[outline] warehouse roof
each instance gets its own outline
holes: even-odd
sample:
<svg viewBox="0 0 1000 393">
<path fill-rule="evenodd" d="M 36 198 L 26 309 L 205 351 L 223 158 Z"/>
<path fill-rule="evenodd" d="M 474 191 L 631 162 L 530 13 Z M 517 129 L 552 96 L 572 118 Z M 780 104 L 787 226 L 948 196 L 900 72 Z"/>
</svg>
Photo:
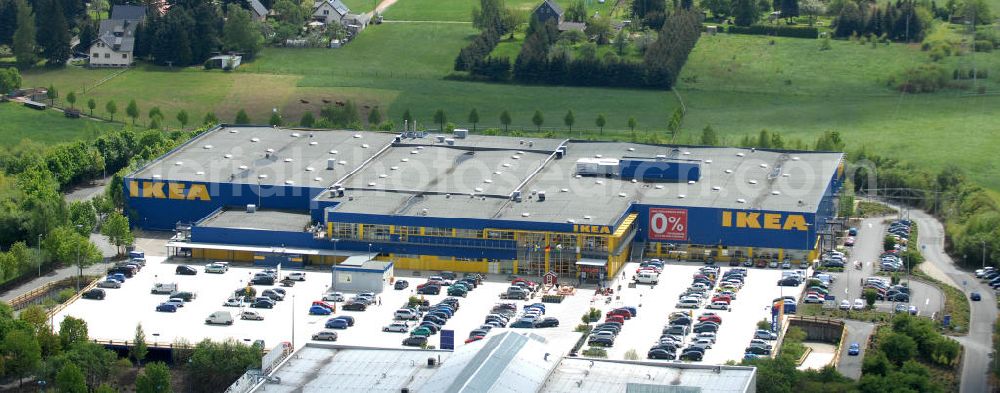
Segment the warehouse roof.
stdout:
<svg viewBox="0 0 1000 393">
<path fill-rule="evenodd" d="M 685 392 L 724 393 L 755 392 L 756 368 L 752 367 L 702 365 L 686 363 L 672 363 L 598 360 L 575 358 L 565 358 L 549 377 L 541 391 L 555 393 L 577 393 L 583 391 L 607 393 L 644 392 Z"/>
<path fill-rule="evenodd" d="M 197 225 L 205 227 L 247 229 L 281 231 L 286 232 L 303 232 L 311 223 L 311 217 L 308 211 L 259 210 L 249 214 L 246 210 L 233 209 L 231 210 L 222 210 L 201 220 Z"/>
<path fill-rule="evenodd" d="M 359 166 L 393 141 L 395 134 L 358 131 L 303 130 L 253 126 L 221 126 L 197 137 L 137 171 L 132 177 L 150 179 L 156 178 L 182 181 L 255 184 L 259 181 L 266 185 L 289 185 L 324 188 Z M 335 161 L 335 170 L 326 170 L 330 158 Z"/>
</svg>

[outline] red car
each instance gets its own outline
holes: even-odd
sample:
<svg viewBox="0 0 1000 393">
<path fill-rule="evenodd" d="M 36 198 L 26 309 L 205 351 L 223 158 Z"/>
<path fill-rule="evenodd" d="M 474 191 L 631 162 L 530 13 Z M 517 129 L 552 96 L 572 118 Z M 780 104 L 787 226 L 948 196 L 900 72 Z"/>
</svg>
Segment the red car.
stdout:
<svg viewBox="0 0 1000 393">
<path fill-rule="evenodd" d="M 330 304 L 323 301 L 313 301 L 311 306 L 318 306 L 326 308 L 332 311 L 335 310 L 334 306 L 330 305 Z"/>
<path fill-rule="evenodd" d="M 731 304 L 731 297 L 727 295 L 720 295 L 712 298 L 711 301 L 712 303 L 717 302 L 724 302 L 727 304 Z"/>
<path fill-rule="evenodd" d="M 707 321 L 714 322 L 718 324 L 722 324 L 722 319 L 718 315 L 712 314 L 704 314 L 700 316 L 699 316 L 698 320 L 699 322 L 703 322 Z"/>
<path fill-rule="evenodd" d="M 607 316 L 604 322 L 606 323 L 609 322 L 618 322 L 616 323 L 624 324 L 625 320 L 622 316 L 618 315 Z"/>
<path fill-rule="evenodd" d="M 473 342 L 478 341 L 484 338 L 485 337 L 481 335 L 478 335 L 470 337 L 464 341 L 467 344 Z"/>
<path fill-rule="evenodd" d="M 611 311 L 610 311 L 606 314 L 606 318 L 609 318 L 615 316 L 619 316 L 626 320 L 631 319 L 631 312 L 625 309 L 616 309 Z"/>
</svg>

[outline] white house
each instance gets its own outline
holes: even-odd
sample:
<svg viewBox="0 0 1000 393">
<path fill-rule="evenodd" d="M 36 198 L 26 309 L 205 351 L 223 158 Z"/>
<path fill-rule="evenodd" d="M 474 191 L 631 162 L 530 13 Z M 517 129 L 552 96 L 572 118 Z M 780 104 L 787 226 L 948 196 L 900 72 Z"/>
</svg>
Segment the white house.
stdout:
<svg viewBox="0 0 1000 393">
<path fill-rule="evenodd" d="M 141 6 L 123 6 L 115 5 L 112 10 L 112 15 L 110 19 L 101 21 L 97 39 L 92 44 L 89 51 L 90 57 L 90 67 L 128 67 L 134 62 L 133 55 L 136 27 L 145 18 L 146 8 Z"/>
<path fill-rule="evenodd" d="M 314 3 L 313 19 L 324 23 L 328 24 L 334 21 L 343 24 L 343 20 L 350 12 L 349 8 L 339 0 L 321 0 Z"/>
</svg>

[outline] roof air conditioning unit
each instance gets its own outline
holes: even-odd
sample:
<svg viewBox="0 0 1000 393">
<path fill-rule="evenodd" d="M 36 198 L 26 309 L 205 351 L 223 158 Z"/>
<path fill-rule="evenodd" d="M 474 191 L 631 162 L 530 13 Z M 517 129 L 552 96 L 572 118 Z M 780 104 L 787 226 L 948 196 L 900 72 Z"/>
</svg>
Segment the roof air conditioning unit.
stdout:
<svg viewBox="0 0 1000 393">
<path fill-rule="evenodd" d="M 326 169 L 328 170 L 332 170 L 335 168 L 337 161 L 336 159 L 330 158 L 328 159 L 327 160 L 327 165 Z"/>
<path fill-rule="evenodd" d="M 454 137 L 457 139 L 463 139 L 467 138 L 468 134 L 468 130 L 466 129 L 454 129 Z"/>
<path fill-rule="evenodd" d="M 246 212 L 249 213 L 255 213 L 256 211 L 256 205 L 254 204 L 247 204 L 246 207 Z"/>
</svg>

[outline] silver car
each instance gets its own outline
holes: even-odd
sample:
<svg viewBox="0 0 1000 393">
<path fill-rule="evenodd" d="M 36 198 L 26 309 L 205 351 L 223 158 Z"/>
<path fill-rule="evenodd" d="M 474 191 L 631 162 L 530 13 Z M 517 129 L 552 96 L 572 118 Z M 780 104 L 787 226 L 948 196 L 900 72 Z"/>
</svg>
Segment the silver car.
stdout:
<svg viewBox="0 0 1000 393">
<path fill-rule="evenodd" d="M 121 284 L 119 281 L 113 280 L 105 280 L 98 283 L 96 287 L 103 288 L 121 288 Z"/>
<path fill-rule="evenodd" d="M 323 330 L 312 335 L 312 340 L 319 341 L 337 341 L 337 332 L 330 330 Z"/>
<path fill-rule="evenodd" d="M 409 325 L 405 323 L 401 322 L 395 322 L 383 327 L 383 332 L 396 332 L 405 333 L 409 331 Z"/>
</svg>

